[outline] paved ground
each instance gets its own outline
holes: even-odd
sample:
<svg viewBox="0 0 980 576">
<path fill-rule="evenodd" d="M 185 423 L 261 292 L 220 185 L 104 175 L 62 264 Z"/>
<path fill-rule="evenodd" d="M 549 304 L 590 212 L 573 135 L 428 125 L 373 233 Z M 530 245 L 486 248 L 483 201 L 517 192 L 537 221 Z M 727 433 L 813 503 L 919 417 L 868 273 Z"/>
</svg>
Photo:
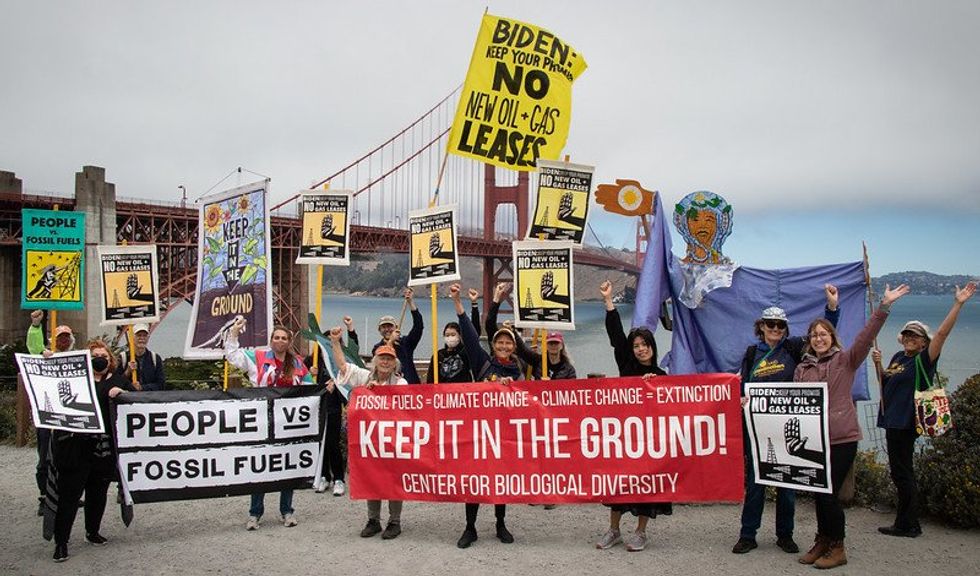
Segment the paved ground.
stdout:
<svg viewBox="0 0 980 576">
<path fill-rule="evenodd" d="M 628 553 L 621 546 L 603 552 L 592 545 L 607 526 L 608 510 L 598 505 L 560 506 L 553 511 L 519 504 L 508 508 L 508 524 L 518 541 L 504 546 L 493 535 L 492 507 L 483 507 L 479 521 L 480 539 L 467 551 L 454 547 L 463 525 L 463 505 L 407 503 L 403 515 L 403 535 L 396 540 L 360 539 L 357 534 L 366 520 L 365 503 L 304 490 L 296 493 L 294 505 L 301 524 L 288 530 L 267 517 L 258 532 L 246 532 L 247 498 L 137 505 L 135 522 L 127 529 L 122 524 L 114 506 L 107 513 L 102 532 L 111 542 L 103 549 L 85 544 L 81 513 L 76 523 L 67 563 L 52 563 L 53 544 L 41 539 L 33 479 L 35 450 L 0 446 L 0 505 L 6 521 L 0 555 L 0 574 L 95 574 L 99 575 L 180 574 L 370 575 L 387 574 L 489 574 L 515 576 L 538 574 L 624 574 L 636 569 L 645 574 L 721 574 L 727 576 L 777 574 L 814 574 L 814 569 L 797 563 L 795 556 L 780 552 L 770 531 L 773 519 L 769 512 L 764 520 L 768 529 L 759 536 L 760 548 L 743 556 L 729 552 L 737 537 L 739 508 L 732 505 L 676 506 L 674 515 L 651 522 L 651 546 L 644 552 Z M 980 531 L 958 531 L 926 523 L 924 536 L 914 540 L 879 536 L 875 527 L 890 523 L 892 517 L 865 510 L 848 510 L 848 565 L 833 572 L 839 574 L 881 575 L 943 573 L 958 576 L 980 574 Z M 797 514 L 797 541 L 807 547 L 816 528 L 811 504 L 801 501 Z M 275 510 L 277 497 L 270 495 L 265 504 Z M 634 527 L 634 519 L 624 519 L 624 527 Z"/>
</svg>

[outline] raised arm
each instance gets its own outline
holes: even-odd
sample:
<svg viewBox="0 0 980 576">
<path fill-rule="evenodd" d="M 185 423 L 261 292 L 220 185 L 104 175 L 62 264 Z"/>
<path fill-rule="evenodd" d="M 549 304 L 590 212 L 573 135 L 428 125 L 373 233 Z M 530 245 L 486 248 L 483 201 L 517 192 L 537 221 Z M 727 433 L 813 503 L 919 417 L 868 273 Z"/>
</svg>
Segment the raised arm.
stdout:
<svg viewBox="0 0 980 576">
<path fill-rule="evenodd" d="M 889 313 L 892 304 L 907 294 L 910 290 L 908 285 L 903 284 L 892 290 L 887 284 L 881 304 L 858 334 L 850 348 L 845 351 L 848 366 L 852 369 L 857 369 L 869 354 L 873 340 L 881 329 Z"/>
<path fill-rule="evenodd" d="M 461 334 L 465 351 L 470 363 L 471 367 L 482 366 L 490 359 L 489 354 L 484 350 L 480 344 L 479 338 L 470 320 L 466 315 L 464 308 L 460 299 L 460 287 L 458 283 L 455 283 L 450 286 L 449 291 L 450 296 L 453 300 L 461 330 Z M 488 337 L 493 338 L 491 333 Z M 474 377 L 479 376 L 474 373 Z"/>
<path fill-rule="evenodd" d="M 975 294 L 977 286 L 976 282 L 970 281 L 962 289 L 957 285 L 954 295 L 954 303 L 934 335 L 929 345 L 928 349 L 929 359 L 933 363 L 939 358 L 944 344 L 949 335 L 954 327 L 961 309 L 966 302 Z"/>
<path fill-rule="evenodd" d="M 413 297 L 414 291 L 410 288 L 406 288 L 404 292 L 404 296 L 410 307 L 413 324 L 411 329 L 407 335 L 401 340 L 401 343 L 409 354 L 409 357 L 414 352 L 421 339 L 424 325 L 423 317 L 421 313 L 418 309 Z"/>
<path fill-rule="evenodd" d="M 331 352 L 333 356 L 334 362 L 337 367 L 338 372 L 337 376 L 341 377 L 347 373 L 348 365 L 341 343 L 341 337 L 342 329 L 339 327 L 335 327 L 330 330 L 328 334 L 331 344 Z"/>
<path fill-rule="evenodd" d="M 474 288 L 468 289 L 468 294 L 471 304 L 471 322 L 479 337 L 480 334 L 480 316 L 478 300 L 480 294 Z"/>
<path fill-rule="evenodd" d="M 839 293 L 837 287 L 829 283 L 825 285 L 825 290 L 826 304 L 824 318 L 836 328 L 839 320 L 840 311 L 839 310 Z"/>
<path fill-rule="evenodd" d="M 241 332 L 245 327 L 247 321 L 243 318 L 239 317 L 231 326 L 224 344 L 225 357 L 230 364 L 241 370 L 246 372 L 250 381 L 258 385 L 258 371 L 255 363 L 254 352 L 250 354 L 246 351 L 240 348 L 238 339 Z"/>
</svg>

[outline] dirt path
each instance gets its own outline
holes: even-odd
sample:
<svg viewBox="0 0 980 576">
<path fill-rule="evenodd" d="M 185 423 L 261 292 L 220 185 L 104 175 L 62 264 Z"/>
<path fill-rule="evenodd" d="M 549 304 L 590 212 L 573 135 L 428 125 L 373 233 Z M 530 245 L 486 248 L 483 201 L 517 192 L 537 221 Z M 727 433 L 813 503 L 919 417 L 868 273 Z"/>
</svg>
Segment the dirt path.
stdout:
<svg viewBox="0 0 980 576">
<path fill-rule="evenodd" d="M 127 530 L 118 518 L 118 508 L 109 506 L 102 533 L 111 540 L 105 549 L 86 544 L 81 511 L 76 522 L 67 563 L 52 563 L 53 545 L 40 537 L 40 519 L 35 516 L 34 450 L 0 446 L 0 506 L 6 519 L 0 555 L 0 574 L 31 574 L 229 574 L 234 575 L 493 574 L 515 576 L 538 574 L 625 574 L 637 568 L 645 574 L 721 574 L 727 576 L 771 574 L 814 574 L 814 569 L 797 563 L 795 556 L 780 552 L 771 531 L 772 515 L 767 511 L 759 549 L 742 556 L 729 552 L 737 537 L 739 508 L 732 505 L 676 506 L 674 515 L 652 521 L 651 546 L 644 552 L 628 553 L 621 546 L 602 552 L 592 546 L 608 523 L 608 511 L 599 505 L 561 506 L 551 511 L 519 504 L 508 508 L 508 524 L 518 541 L 506 546 L 494 538 L 492 507 L 482 507 L 478 525 L 480 539 L 467 551 L 454 547 L 463 525 L 463 505 L 407 503 L 403 515 L 403 534 L 397 540 L 361 539 L 357 534 L 366 520 L 365 503 L 306 490 L 297 492 L 294 502 L 300 526 L 286 529 L 268 514 L 257 533 L 243 530 L 249 502 L 244 498 L 137 505 L 135 523 Z M 831 573 L 868 575 L 921 574 L 935 571 L 960 576 L 980 573 L 980 533 L 925 524 L 925 535 L 915 540 L 879 536 L 875 527 L 889 523 L 892 517 L 859 509 L 848 511 L 848 565 Z M 801 502 L 796 515 L 797 541 L 807 547 L 816 528 L 811 503 Z M 276 511 L 277 495 L 267 496 L 267 511 Z M 624 528 L 636 525 L 632 518 L 624 520 Z"/>
</svg>

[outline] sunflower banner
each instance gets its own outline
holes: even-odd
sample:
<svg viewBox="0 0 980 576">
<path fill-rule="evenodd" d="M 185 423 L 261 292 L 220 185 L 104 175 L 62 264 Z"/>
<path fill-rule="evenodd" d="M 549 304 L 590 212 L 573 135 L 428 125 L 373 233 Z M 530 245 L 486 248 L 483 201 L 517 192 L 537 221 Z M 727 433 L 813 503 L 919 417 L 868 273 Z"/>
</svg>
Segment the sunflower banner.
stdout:
<svg viewBox="0 0 980 576">
<path fill-rule="evenodd" d="M 22 209 L 22 257 L 23 267 L 21 309 L 82 310 L 84 305 L 85 215 L 81 212 Z"/>
<path fill-rule="evenodd" d="M 239 344 L 243 349 L 267 345 L 272 326 L 272 295 L 269 263 L 271 259 L 270 230 L 267 199 L 268 180 L 243 186 L 204 198 L 200 204 L 199 219 L 197 285 L 192 314 L 185 343 L 184 359 L 219 359 L 223 357 L 224 344 L 232 324 L 240 317 L 246 319 L 246 327 L 239 336 Z"/>
<path fill-rule="evenodd" d="M 537 328 L 563 330 L 574 330 L 573 244 L 568 241 L 523 241 L 513 243 L 514 289 L 515 326 L 522 328 Z"/>
</svg>

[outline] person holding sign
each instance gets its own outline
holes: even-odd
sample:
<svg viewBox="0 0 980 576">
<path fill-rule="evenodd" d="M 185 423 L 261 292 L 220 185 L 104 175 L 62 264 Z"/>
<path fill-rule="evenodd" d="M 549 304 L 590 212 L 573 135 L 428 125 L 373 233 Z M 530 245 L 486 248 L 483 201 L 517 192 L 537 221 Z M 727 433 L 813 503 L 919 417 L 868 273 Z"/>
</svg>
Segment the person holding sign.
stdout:
<svg viewBox="0 0 980 576">
<path fill-rule="evenodd" d="M 117 478 L 116 459 L 111 436 L 114 427 L 108 425 L 109 434 L 86 434 L 55 430 L 51 433 L 51 456 L 56 494 L 48 494 L 49 506 L 55 509 L 53 534 L 55 542 L 54 561 L 62 562 L 68 559 L 68 543 L 83 491 L 85 495 L 84 509 L 86 541 L 94 545 L 103 546 L 109 541 L 100 534 L 101 522 L 105 511 L 108 488 L 111 481 Z M 114 373 L 114 358 L 106 343 L 96 339 L 89 344 L 91 363 L 96 389 L 98 407 L 104 422 L 109 422 L 109 401 L 124 391 L 134 390 L 129 382 Z"/>
<path fill-rule="evenodd" d="M 800 563 L 813 565 L 824 570 L 847 564 L 844 542 L 845 534 L 845 515 L 838 497 L 842 485 L 855 459 L 858 442 L 862 437 L 852 392 L 855 375 L 868 355 L 873 341 L 887 319 L 891 304 L 909 292 L 909 287 L 904 284 L 892 289 L 886 285 L 881 304 L 858 334 L 850 348 L 843 349 L 833 325 L 825 319 L 814 320 L 808 328 L 808 343 L 802 360 L 795 370 L 794 382 L 826 382 L 828 393 L 828 423 L 829 429 L 832 494 L 814 493 L 817 523 L 817 534 L 812 548 L 799 559 Z M 805 451 L 807 438 L 800 438 L 798 428 L 795 438 L 787 437 L 787 449 L 792 456 Z"/>
<path fill-rule="evenodd" d="M 652 332 L 645 327 L 633 328 L 627 336 L 624 331 L 620 317 L 612 299 L 612 285 L 607 279 L 598 287 L 605 304 L 606 314 L 605 324 L 610 343 L 614 350 L 615 359 L 621 376 L 642 376 L 646 378 L 667 374 L 657 364 L 657 347 Z M 599 549 L 608 549 L 622 541 L 627 551 L 642 551 L 648 544 L 646 529 L 649 520 L 659 514 L 672 515 L 672 505 L 668 503 L 634 503 L 632 504 L 606 504 L 610 509 L 610 527 L 595 545 Z M 638 518 L 636 530 L 624 539 L 621 535 L 620 526 L 622 515 L 627 511 Z"/>
<path fill-rule="evenodd" d="M 742 383 L 742 396 L 745 400 L 745 384 L 751 382 L 790 382 L 801 359 L 805 342 L 801 336 L 789 336 L 788 320 L 784 309 L 777 307 L 769 307 L 764 310 L 754 325 L 754 332 L 760 343 L 748 346 L 740 368 Z M 747 426 L 743 425 L 743 445 L 745 449 L 745 494 L 741 515 L 741 528 L 739 538 L 731 551 L 736 554 L 744 554 L 758 547 L 756 534 L 760 526 L 765 502 L 765 485 L 755 484 L 751 445 L 748 437 Z M 793 538 L 795 509 L 795 491 L 789 488 L 778 487 L 776 491 L 776 526 L 777 546 L 787 553 L 799 553 L 799 548 Z M 825 288 L 826 305 L 825 317 L 835 328 L 839 317 L 837 288 L 826 283 Z"/>
<path fill-rule="evenodd" d="M 931 335 L 927 326 L 921 322 L 913 320 L 905 324 L 898 337 L 903 349 L 892 357 L 887 368 L 883 371 L 881 410 L 878 416 L 877 426 L 885 429 L 890 473 L 897 490 L 897 503 L 896 518 L 893 525 L 877 528 L 884 535 L 915 538 L 922 533 L 918 517 L 916 484 L 913 466 L 914 445 L 919 434 L 916 428 L 914 396 L 917 380 L 923 376 L 931 383 L 935 377 L 937 364 L 944 344 L 955 324 L 962 306 L 976 293 L 976 282 L 970 282 L 961 289 L 957 285 L 952 307 L 935 334 Z M 875 365 L 881 366 L 881 352 L 873 349 L 872 354 Z M 920 384 L 920 389 L 928 384 Z"/>
<path fill-rule="evenodd" d="M 492 381 L 506 385 L 515 380 L 523 380 L 524 364 L 515 354 L 516 338 L 509 328 L 498 328 L 490 337 L 492 356 L 481 347 L 478 335 L 464 308 L 460 298 L 461 290 L 459 283 L 454 283 L 448 289 L 454 304 L 463 338 L 463 344 L 469 359 L 470 366 L 474 367 L 475 381 Z M 465 504 L 466 526 L 456 546 L 464 550 L 478 539 L 475 524 L 479 508 L 478 502 Z M 514 538 L 505 525 L 506 504 L 495 504 L 496 534 L 501 543 L 509 544 L 514 542 Z"/>
<path fill-rule="evenodd" d="M 414 352 L 421 339 L 424 325 L 422 314 L 418 309 L 414 300 L 414 292 L 412 288 L 405 288 L 403 295 L 407 305 L 411 311 L 413 325 L 409 333 L 402 338 L 400 328 L 392 316 L 384 316 L 379 321 L 378 330 L 383 338 L 372 347 L 372 354 L 376 354 L 377 349 L 382 346 L 391 346 L 396 352 L 405 380 L 410 384 L 419 384 L 421 380 L 416 370 L 414 362 Z"/>
<path fill-rule="evenodd" d="M 252 350 L 244 350 L 239 347 L 239 334 L 245 329 L 246 320 L 240 316 L 235 319 L 230 328 L 224 344 L 225 355 L 228 362 L 246 373 L 254 386 L 261 387 L 286 387 L 313 383 L 311 375 L 302 361 L 291 349 L 292 332 L 281 326 L 276 326 L 272 331 L 269 348 L 259 348 Z M 293 527 L 298 524 L 292 505 L 293 489 L 280 491 L 279 509 L 284 527 Z M 264 493 L 256 493 L 251 495 L 249 515 L 245 530 L 252 531 L 259 529 L 261 517 L 264 513 Z"/>
<path fill-rule="evenodd" d="M 135 361 L 130 361 L 128 352 L 122 352 L 117 373 L 131 380 L 132 371 L 136 371 L 137 377 L 138 390 L 147 391 L 167 390 L 163 359 L 158 355 L 147 348 L 149 336 L 149 325 L 145 323 L 138 323 L 133 326 L 134 339 Z"/>
<path fill-rule="evenodd" d="M 334 360 L 339 372 L 336 378 L 337 385 L 364 386 L 370 388 L 383 385 L 405 385 L 409 383 L 398 374 L 399 363 L 394 348 L 388 345 L 376 346 L 371 371 L 347 362 L 341 343 L 342 327 L 334 327 L 329 334 Z M 359 534 L 363 538 L 369 538 L 382 532 L 380 520 L 381 508 L 381 500 L 367 500 L 368 522 Z M 382 539 L 387 540 L 396 538 L 401 534 L 400 520 L 403 501 L 388 500 L 389 521 L 382 534 Z"/>
</svg>

